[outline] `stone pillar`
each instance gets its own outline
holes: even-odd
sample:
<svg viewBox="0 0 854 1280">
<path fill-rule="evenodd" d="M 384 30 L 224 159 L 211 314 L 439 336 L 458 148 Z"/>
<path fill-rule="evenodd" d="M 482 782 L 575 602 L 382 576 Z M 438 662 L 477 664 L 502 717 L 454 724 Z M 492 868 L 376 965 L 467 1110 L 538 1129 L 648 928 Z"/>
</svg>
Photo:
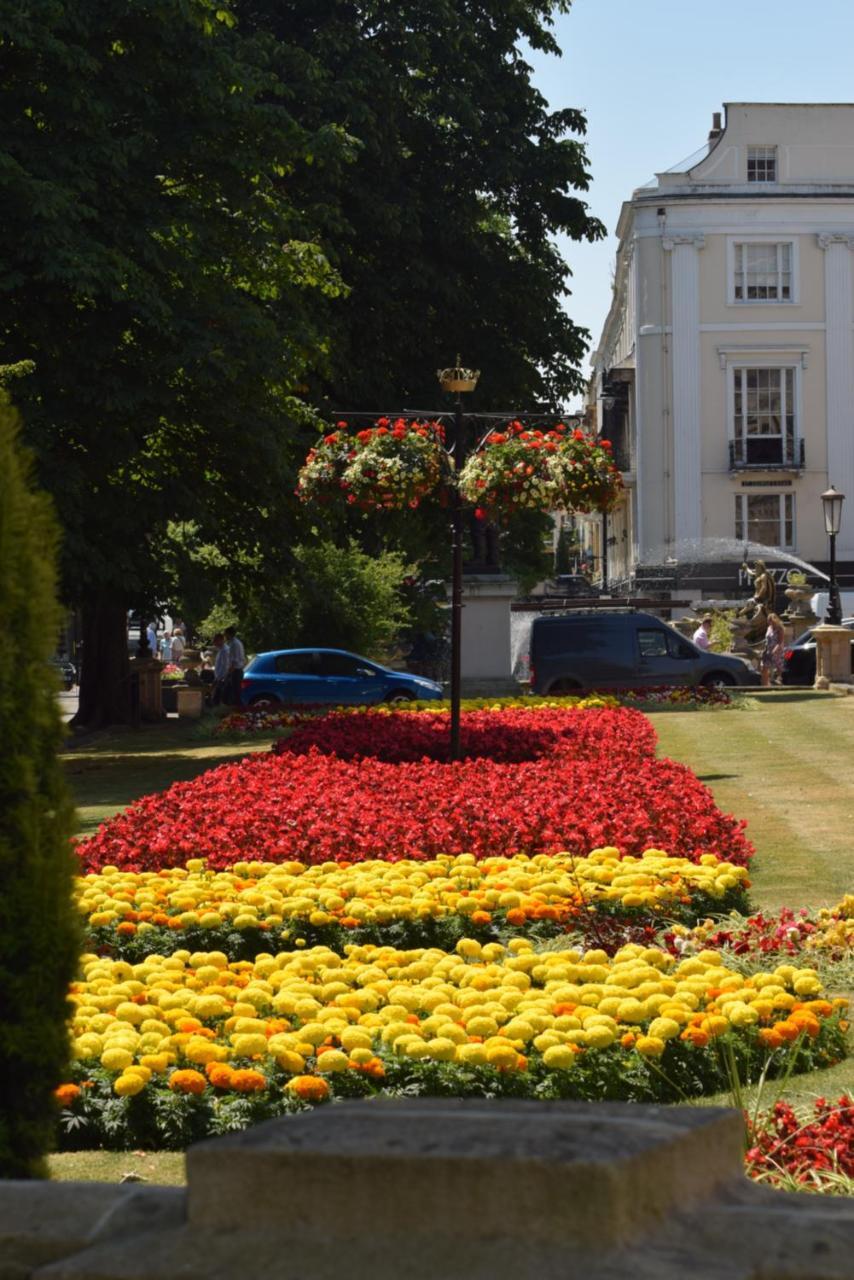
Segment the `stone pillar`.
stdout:
<svg viewBox="0 0 854 1280">
<path fill-rule="evenodd" d="M 823 624 L 816 627 L 813 633 L 816 640 L 816 668 L 815 689 L 827 689 L 831 683 L 854 684 L 854 674 L 852 674 L 852 656 L 854 652 L 852 641 L 854 634 L 849 628 Z"/>
<path fill-rule="evenodd" d="M 701 388 L 699 272 L 698 252 L 704 245 L 703 234 L 675 234 L 665 236 L 662 241 L 663 248 L 672 254 L 671 284 L 672 368 L 672 424 L 673 456 L 670 483 L 673 499 L 675 543 L 702 538 Z"/>
<path fill-rule="evenodd" d="M 139 675 L 140 719 L 146 722 L 157 722 L 163 719 L 165 714 L 162 707 L 161 676 L 164 664 L 155 658 L 134 658 L 130 664 L 131 675 Z"/>
<path fill-rule="evenodd" d="M 466 574 L 463 580 L 462 661 L 462 679 L 468 683 L 482 681 L 511 681 L 510 603 L 519 594 L 515 580 L 505 575 L 497 574 L 476 575 Z"/>
<path fill-rule="evenodd" d="M 851 251 L 854 246 L 854 237 L 847 234 L 820 234 L 817 241 L 825 253 L 826 381 L 827 403 L 827 482 L 850 497 L 854 496 L 854 327 L 854 297 L 852 293 Z M 844 559 L 854 558 L 854 500 L 843 504 L 841 529 L 837 540 L 837 554 Z"/>
</svg>

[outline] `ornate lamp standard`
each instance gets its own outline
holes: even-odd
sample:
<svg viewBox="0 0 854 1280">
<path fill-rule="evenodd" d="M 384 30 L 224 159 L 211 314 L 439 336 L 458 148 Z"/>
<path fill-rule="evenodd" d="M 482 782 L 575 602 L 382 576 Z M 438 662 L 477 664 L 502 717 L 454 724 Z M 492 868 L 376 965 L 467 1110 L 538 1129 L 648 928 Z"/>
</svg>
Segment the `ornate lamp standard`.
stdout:
<svg viewBox="0 0 854 1280">
<path fill-rule="evenodd" d="M 462 498 L 458 485 L 454 484 L 450 488 L 452 543 L 451 638 L 451 758 L 457 761 L 460 757 L 461 648 L 462 627 Z M 468 453 L 463 410 L 462 395 L 474 391 L 481 371 L 462 368 L 458 354 L 456 367 L 436 371 L 442 390 L 456 395 L 454 439 L 451 452 L 451 460 L 454 470 L 459 474 Z"/>
<path fill-rule="evenodd" d="M 830 551 L 830 575 L 828 607 L 825 617 L 825 624 L 839 626 L 842 621 L 842 608 L 836 576 L 836 538 L 841 528 L 841 511 L 845 496 L 832 486 L 821 495 L 826 533 L 829 539 Z"/>
</svg>

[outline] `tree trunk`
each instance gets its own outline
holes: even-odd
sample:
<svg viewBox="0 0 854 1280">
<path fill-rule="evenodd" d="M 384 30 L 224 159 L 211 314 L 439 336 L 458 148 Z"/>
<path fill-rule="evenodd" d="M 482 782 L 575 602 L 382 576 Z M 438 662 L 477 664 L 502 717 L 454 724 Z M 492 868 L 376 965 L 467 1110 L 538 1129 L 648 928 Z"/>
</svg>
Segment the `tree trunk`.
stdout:
<svg viewBox="0 0 854 1280">
<path fill-rule="evenodd" d="M 82 647 L 78 710 L 71 723 L 74 728 L 99 728 L 114 724 L 126 724 L 131 722 L 131 710 L 127 632 L 127 609 L 124 600 L 101 594 L 85 599 L 82 608 Z"/>
</svg>

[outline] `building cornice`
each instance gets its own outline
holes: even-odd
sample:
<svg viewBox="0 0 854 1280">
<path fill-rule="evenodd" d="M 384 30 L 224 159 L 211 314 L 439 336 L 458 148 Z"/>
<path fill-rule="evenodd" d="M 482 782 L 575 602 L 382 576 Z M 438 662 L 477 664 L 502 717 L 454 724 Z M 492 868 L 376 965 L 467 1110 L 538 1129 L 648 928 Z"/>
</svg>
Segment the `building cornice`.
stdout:
<svg viewBox="0 0 854 1280">
<path fill-rule="evenodd" d="M 668 234 L 662 237 L 662 247 L 667 251 L 671 251 L 680 246 L 690 246 L 699 250 L 703 248 L 705 244 L 705 234 L 698 232 L 685 232 Z"/>
</svg>

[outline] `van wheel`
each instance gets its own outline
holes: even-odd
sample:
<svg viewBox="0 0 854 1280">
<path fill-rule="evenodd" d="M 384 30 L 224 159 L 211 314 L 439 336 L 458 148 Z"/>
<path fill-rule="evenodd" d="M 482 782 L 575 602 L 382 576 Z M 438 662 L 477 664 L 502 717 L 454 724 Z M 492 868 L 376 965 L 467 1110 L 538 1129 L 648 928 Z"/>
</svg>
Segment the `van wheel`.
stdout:
<svg viewBox="0 0 854 1280">
<path fill-rule="evenodd" d="M 736 683 L 735 677 L 728 673 L 719 672 L 710 674 L 703 678 L 701 682 L 702 686 L 708 688 L 733 687 Z"/>
<path fill-rule="evenodd" d="M 582 687 L 580 683 L 571 679 L 566 678 L 555 681 L 549 690 L 548 696 L 561 696 L 574 695 L 582 691 Z"/>
</svg>

